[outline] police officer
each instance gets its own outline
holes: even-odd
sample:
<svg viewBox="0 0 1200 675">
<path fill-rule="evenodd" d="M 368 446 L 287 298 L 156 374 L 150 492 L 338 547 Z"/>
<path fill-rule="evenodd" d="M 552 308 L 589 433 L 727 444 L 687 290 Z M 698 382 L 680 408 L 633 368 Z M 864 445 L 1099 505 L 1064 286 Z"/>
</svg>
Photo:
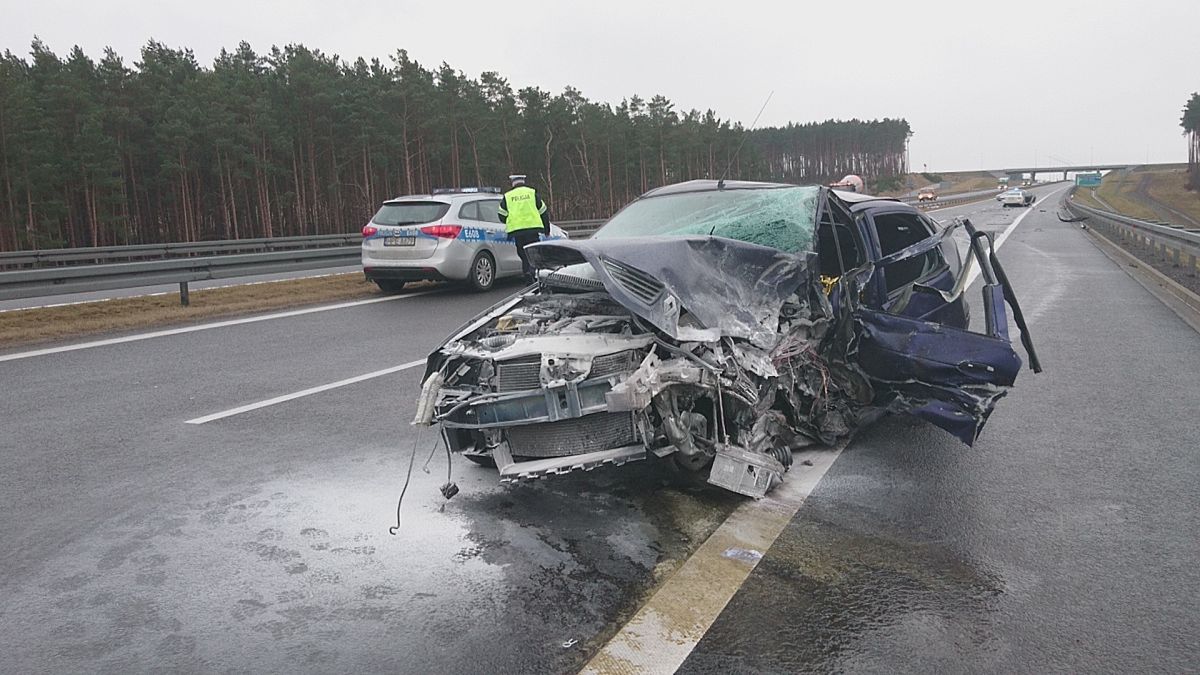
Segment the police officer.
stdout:
<svg viewBox="0 0 1200 675">
<path fill-rule="evenodd" d="M 526 255 L 525 246 L 538 241 L 540 233 L 550 234 L 548 208 L 535 189 L 526 186 L 526 175 L 515 174 L 509 176 L 513 188 L 504 194 L 498 209 L 499 220 L 506 225 L 506 231 L 510 239 L 514 240 L 522 265 L 524 275 L 527 281 L 534 281 L 534 270 Z"/>
</svg>

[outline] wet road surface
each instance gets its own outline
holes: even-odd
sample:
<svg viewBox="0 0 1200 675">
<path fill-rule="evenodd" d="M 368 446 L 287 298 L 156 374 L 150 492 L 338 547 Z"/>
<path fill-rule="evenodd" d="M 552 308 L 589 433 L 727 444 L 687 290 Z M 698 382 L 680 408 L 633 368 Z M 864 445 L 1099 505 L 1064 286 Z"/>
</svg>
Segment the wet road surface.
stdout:
<svg viewBox="0 0 1200 675">
<path fill-rule="evenodd" d="M 1200 384 L 1200 337 L 1099 252 L 1079 230 L 1054 218 L 1052 204 L 1023 221 L 999 254 L 1020 296 L 1046 372 L 1022 372 L 1013 391 L 1000 404 L 974 449 L 920 422 L 891 418 L 867 430 L 844 452 L 681 669 L 682 673 L 779 672 L 1189 672 L 1200 662 L 1200 526 L 1193 517 L 1200 507 L 1200 418 L 1195 413 Z M 1002 227 L 1005 215 L 982 209 L 972 220 L 990 230 Z"/>
<path fill-rule="evenodd" d="M 195 426 L 184 421 L 419 359 L 455 326 L 515 289 L 509 286 L 484 295 L 444 293 L 0 363 L 1 472 L 0 651 L 13 672 L 262 671 L 571 672 L 639 607 L 646 595 L 740 503 L 721 492 L 682 490 L 651 465 L 576 474 L 519 487 L 497 486 L 494 471 L 456 461 L 452 473 L 463 492 L 448 503 L 439 495 L 446 459 L 409 427 L 421 368 L 405 370 Z M 1006 664 L 1104 669 L 1143 654 L 1150 669 L 1171 669 L 1188 653 L 1178 638 L 1196 635 L 1194 494 L 1196 421 L 1183 410 L 1195 393 L 1197 337 L 1048 211 L 1031 213 L 1000 253 L 1025 304 L 1048 373 L 1023 375 L 973 451 L 927 426 L 892 419 L 867 432 L 840 458 L 684 668 L 695 671 L 922 668 L 1003 670 Z M 937 218 L 970 213 L 978 226 L 999 231 L 1024 211 L 982 203 L 933 213 Z M 398 535 L 391 537 L 397 495 L 414 446 L 418 453 Z M 1124 312 L 1140 319 L 1115 325 L 1110 317 Z"/>
<path fill-rule="evenodd" d="M 457 461 L 453 473 L 463 492 L 447 503 L 437 489 L 446 479 L 446 455 L 431 454 L 433 436 L 421 439 L 397 537 L 387 534 L 414 441 L 409 421 L 422 370 L 412 369 L 195 426 L 185 420 L 420 358 L 457 325 L 514 289 L 510 286 L 482 296 L 452 292 L 0 363 L 3 474 L 0 569 L 0 648 L 7 672 L 257 671 L 479 673 L 482 665 L 509 672 L 564 672 L 581 665 L 592 645 L 640 603 L 641 595 L 707 536 L 738 502 L 732 496 L 681 492 L 659 471 L 597 471 L 531 485 L 500 487 L 492 470 Z"/>
</svg>

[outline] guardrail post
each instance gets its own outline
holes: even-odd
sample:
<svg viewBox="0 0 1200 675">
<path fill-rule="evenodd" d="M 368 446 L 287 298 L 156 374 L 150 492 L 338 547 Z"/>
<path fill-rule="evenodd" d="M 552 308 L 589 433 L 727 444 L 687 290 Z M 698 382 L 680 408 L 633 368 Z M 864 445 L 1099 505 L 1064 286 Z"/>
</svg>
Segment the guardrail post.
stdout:
<svg viewBox="0 0 1200 675">
<path fill-rule="evenodd" d="M 189 289 L 187 280 L 179 282 L 180 296 L 180 302 L 182 306 L 186 307 L 190 305 Z"/>
</svg>

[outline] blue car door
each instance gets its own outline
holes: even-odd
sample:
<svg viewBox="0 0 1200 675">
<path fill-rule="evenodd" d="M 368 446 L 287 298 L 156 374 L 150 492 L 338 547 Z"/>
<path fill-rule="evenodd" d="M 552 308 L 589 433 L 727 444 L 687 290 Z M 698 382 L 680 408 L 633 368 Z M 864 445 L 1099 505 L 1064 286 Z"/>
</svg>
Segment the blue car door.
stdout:
<svg viewBox="0 0 1200 675">
<path fill-rule="evenodd" d="M 1012 309 L 1034 372 L 1041 370 L 1015 296 L 995 256 L 988 234 L 976 232 L 967 221 L 962 221 L 970 237 L 969 251 L 980 269 L 985 323 L 982 333 L 930 319 L 937 312 L 925 312 L 913 317 L 908 311 L 894 312 L 884 308 L 860 306 L 851 311 L 856 331 L 857 363 L 871 380 L 876 392 L 876 402 L 892 411 L 914 415 L 939 426 L 969 445 L 974 443 L 996 403 L 1014 383 L 1022 364 L 1009 339 L 1007 306 Z M 922 256 L 941 245 L 949 232 L 926 239 L 875 262 L 873 271 L 887 268 Z M 927 285 L 928 302 L 949 305 L 944 291 Z M 951 282 L 950 294 L 957 286 L 960 300 L 963 283 Z M 911 299 L 905 310 L 915 306 Z"/>
<path fill-rule="evenodd" d="M 952 300 L 945 300 L 945 294 L 952 290 L 962 266 L 954 240 L 944 239 L 942 244 L 918 254 L 898 260 L 884 267 L 876 267 L 872 282 L 872 296 L 879 299 L 872 305 L 890 313 L 967 329 L 967 307 L 961 295 Z M 898 206 L 871 209 L 860 216 L 860 223 L 879 260 L 941 233 L 944 228 L 923 215 Z"/>
</svg>

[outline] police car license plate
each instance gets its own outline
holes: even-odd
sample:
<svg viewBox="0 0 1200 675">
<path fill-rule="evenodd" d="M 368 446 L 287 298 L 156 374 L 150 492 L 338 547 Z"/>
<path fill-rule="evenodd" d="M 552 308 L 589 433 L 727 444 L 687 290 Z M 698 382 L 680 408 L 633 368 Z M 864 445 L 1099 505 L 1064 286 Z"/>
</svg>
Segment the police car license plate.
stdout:
<svg viewBox="0 0 1200 675">
<path fill-rule="evenodd" d="M 384 246 L 414 246 L 416 240 L 415 236 L 393 236 L 393 237 L 384 237 Z"/>
</svg>

